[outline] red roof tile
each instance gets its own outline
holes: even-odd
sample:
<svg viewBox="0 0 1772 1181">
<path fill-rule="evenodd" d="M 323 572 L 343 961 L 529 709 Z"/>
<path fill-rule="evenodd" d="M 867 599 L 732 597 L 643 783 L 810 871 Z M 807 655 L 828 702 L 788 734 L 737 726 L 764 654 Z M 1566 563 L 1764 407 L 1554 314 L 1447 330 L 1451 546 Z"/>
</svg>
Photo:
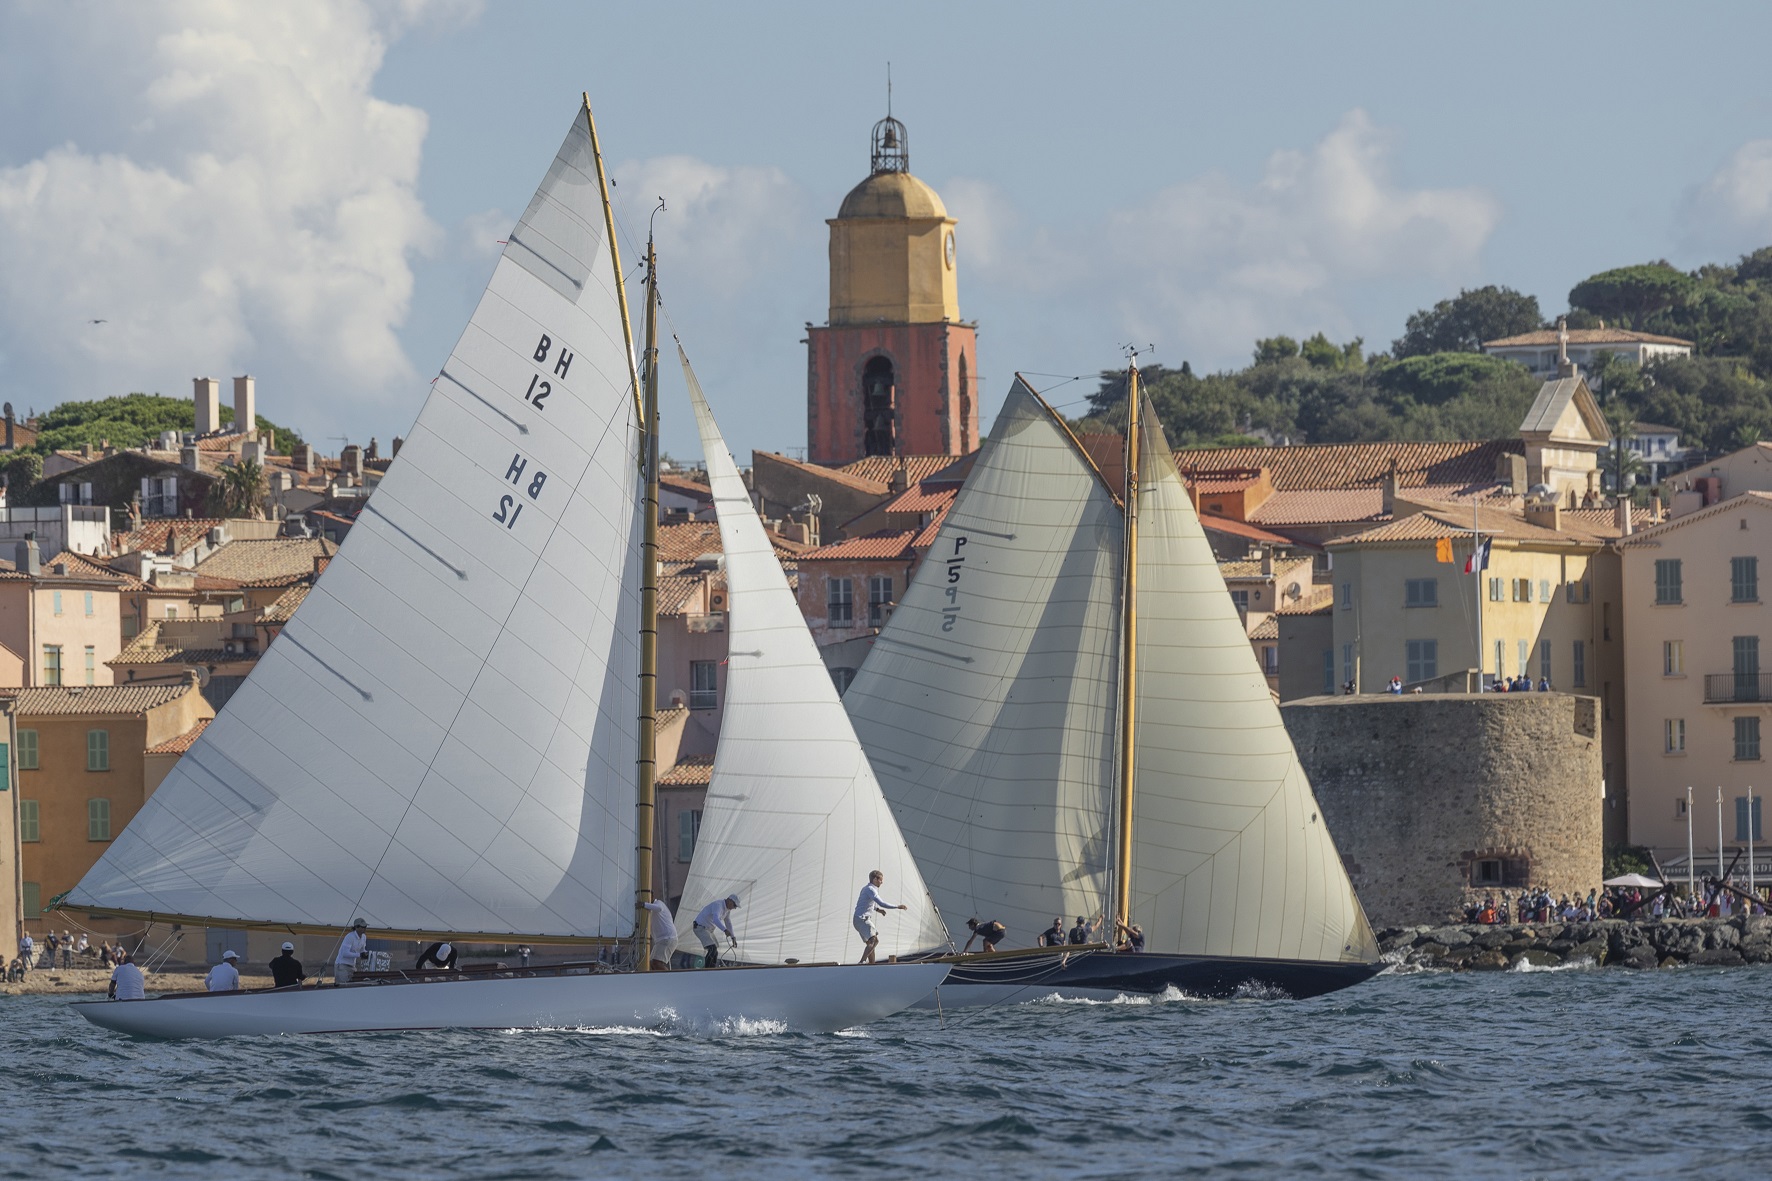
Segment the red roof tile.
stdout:
<svg viewBox="0 0 1772 1181">
<path fill-rule="evenodd" d="M 1289 546 L 1298 546 L 1302 544 L 1280 535 L 1243 522 L 1202 512 L 1199 516 L 1202 527 L 1209 531 L 1238 536 L 1263 544 Z M 1308 545 L 1304 548 L 1318 548 Z"/>
<path fill-rule="evenodd" d="M 886 530 L 821 546 L 800 555 L 800 561 L 889 559 L 913 557 L 912 549 L 922 535 L 934 531 L 934 524 L 925 529 L 915 530 Z"/>
<path fill-rule="evenodd" d="M 711 784 L 714 755 L 689 755 L 683 757 L 669 770 L 658 777 L 657 785 L 661 787 L 702 786 Z"/>
<path fill-rule="evenodd" d="M 180 735 L 148 748 L 145 753 L 150 755 L 165 754 L 182 754 L 189 750 L 213 719 L 201 719 L 189 730 Z"/>
<path fill-rule="evenodd" d="M 1214 471 L 1230 468 L 1266 468 L 1277 492 L 1315 489 L 1380 488 L 1394 461 L 1402 490 L 1429 485 L 1458 486 L 1491 484 L 1496 478 L 1496 462 L 1502 454 L 1523 453 L 1524 444 L 1516 438 L 1481 442 L 1399 442 L 1178 450 L 1174 456 L 1185 477 L 1191 471 Z"/>
<path fill-rule="evenodd" d="M 963 457 L 951 455 L 922 455 L 918 456 L 871 456 L 840 466 L 836 470 L 867 480 L 889 485 L 902 463 L 908 484 L 915 485 L 953 465 Z"/>
</svg>

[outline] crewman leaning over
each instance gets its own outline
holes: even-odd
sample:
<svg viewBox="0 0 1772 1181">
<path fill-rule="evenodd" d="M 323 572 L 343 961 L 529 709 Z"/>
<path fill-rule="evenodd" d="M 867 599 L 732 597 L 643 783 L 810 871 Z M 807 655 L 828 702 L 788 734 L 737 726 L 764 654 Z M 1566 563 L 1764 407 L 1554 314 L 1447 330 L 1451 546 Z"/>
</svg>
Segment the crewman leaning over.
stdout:
<svg viewBox="0 0 1772 1181">
<path fill-rule="evenodd" d="M 351 981 L 360 961 L 367 953 L 367 922 L 359 916 L 343 936 L 335 958 L 334 969 L 335 984 L 342 985 Z"/>
</svg>

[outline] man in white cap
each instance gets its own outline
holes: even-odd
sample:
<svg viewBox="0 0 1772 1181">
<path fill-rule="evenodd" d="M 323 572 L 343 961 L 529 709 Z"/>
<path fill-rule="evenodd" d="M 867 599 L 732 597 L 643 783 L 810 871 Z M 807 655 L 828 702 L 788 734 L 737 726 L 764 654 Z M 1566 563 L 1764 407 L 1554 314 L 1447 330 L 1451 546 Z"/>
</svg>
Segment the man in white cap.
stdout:
<svg viewBox="0 0 1772 1181">
<path fill-rule="evenodd" d="M 223 952 L 221 961 L 211 969 L 205 981 L 208 992 L 223 992 L 238 991 L 240 987 L 240 976 L 236 966 L 238 954 L 231 949 Z"/>
<path fill-rule="evenodd" d="M 123 1000 L 139 1000 L 145 998 L 145 981 L 141 969 L 133 963 L 133 955 L 127 951 L 123 951 L 111 976 L 108 993 L 110 999 Z"/>
<path fill-rule="evenodd" d="M 276 988 L 299 987 L 306 975 L 301 962 L 294 957 L 295 948 L 293 942 L 285 941 L 281 946 L 281 954 L 268 964 Z"/>
<path fill-rule="evenodd" d="M 344 935 L 335 957 L 334 970 L 335 983 L 340 985 L 350 982 L 360 961 L 367 953 L 367 922 L 359 916 Z"/>
<path fill-rule="evenodd" d="M 723 899 L 710 903 L 699 912 L 693 922 L 693 929 L 705 952 L 705 967 L 718 967 L 718 936 L 723 931 L 731 946 L 736 949 L 736 938 L 727 913 L 739 907 L 739 898 L 735 893 Z"/>
</svg>

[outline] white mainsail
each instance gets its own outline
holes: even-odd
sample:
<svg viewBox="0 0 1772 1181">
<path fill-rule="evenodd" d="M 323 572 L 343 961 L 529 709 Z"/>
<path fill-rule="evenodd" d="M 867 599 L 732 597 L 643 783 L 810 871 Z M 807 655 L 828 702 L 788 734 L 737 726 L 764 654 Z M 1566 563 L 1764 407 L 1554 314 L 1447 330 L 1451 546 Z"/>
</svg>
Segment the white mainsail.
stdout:
<svg viewBox="0 0 1772 1181">
<path fill-rule="evenodd" d="M 1018 379 L 929 556 L 845 696 L 855 723 L 939 905 L 949 914 L 974 909 L 1011 927 L 1009 944 L 1026 946 L 1055 915 L 1098 914 L 1106 905 L 1114 849 L 1115 744 L 1124 514 L 1090 462 L 1036 394 Z M 1331 961 L 1373 959 L 1373 941 L 1159 428 L 1140 449 L 1145 478 L 1140 491 L 1132 917 L 1146 929 L 1148 951 Z M 959 552 L 969 558 L 955 581 L 943 561 Z"/>
<path fill-rule="evenodd" d="M 878 957 L 944 950 L 949 941 L 916 864 L 894 820 L 693 372 L 679 348 L 708 470 L 724 553 L 728 600 L 728 661 L 722 726 L 692 866 L 683 893 L 684 951 L 700 951 L 686 920 L 705 903 L 737 892 L 742 908 L 731 914 L 744 961 L 754 964 L 854 960 L 863 946 L 850 921 L 860 889 L 875 868 L 886 874 L 885 899 L 909 907 L 879 919 Z"/>
<path fill-rule="evenodd" d="M 210 922 L 335 928 L 362 914 L 376 930 L 563 937 L 619 936 L 629 932 L 636 875 L 634 797 L 638 607 L 639 426 L 587 120 L 581 112 L 513 233 L 484 294 L 399 455 L 324 575 L 241 689 L 67 899 L 70 907 Z"/>
<path fill-rule="evenodd" d="M 1107 904 L 1113 771 L 1118 594 L 1123 519 L 1116 502 L 1066 430 L 1018 379 L 925 560 L 843 700 L 935 898 L 951 925 L 971 916 L 1006 923 L 1014 945 L 1025 946 L 1056 917 L 1095 916 Z"/>
<path fill-rule="evenodd" d="M 1143 406 L 1139 492 L 1137 695 L 1132 894 L 1134 915 L 1144 928 L 1149 950 L 1192 954 L 1328 961 L 1375 958 L 1376 944 L 1328 831 L 1149 400 Z"/>
</svg>

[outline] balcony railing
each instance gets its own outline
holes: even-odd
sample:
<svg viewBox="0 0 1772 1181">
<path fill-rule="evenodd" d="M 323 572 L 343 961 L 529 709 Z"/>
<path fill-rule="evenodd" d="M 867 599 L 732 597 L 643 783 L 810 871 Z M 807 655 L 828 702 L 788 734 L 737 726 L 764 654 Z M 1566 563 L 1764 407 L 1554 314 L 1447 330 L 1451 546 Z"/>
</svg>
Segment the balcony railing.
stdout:
<svg viewBox="0 0 1772 1181">
<path fill-rule="evenodd" d="M 1704 700 L 1706 704 L 1756 703 L 1772 703 L 1772 673 L 1721 673 L 1706 675 L 1704 679 Z"/>
</svg>

